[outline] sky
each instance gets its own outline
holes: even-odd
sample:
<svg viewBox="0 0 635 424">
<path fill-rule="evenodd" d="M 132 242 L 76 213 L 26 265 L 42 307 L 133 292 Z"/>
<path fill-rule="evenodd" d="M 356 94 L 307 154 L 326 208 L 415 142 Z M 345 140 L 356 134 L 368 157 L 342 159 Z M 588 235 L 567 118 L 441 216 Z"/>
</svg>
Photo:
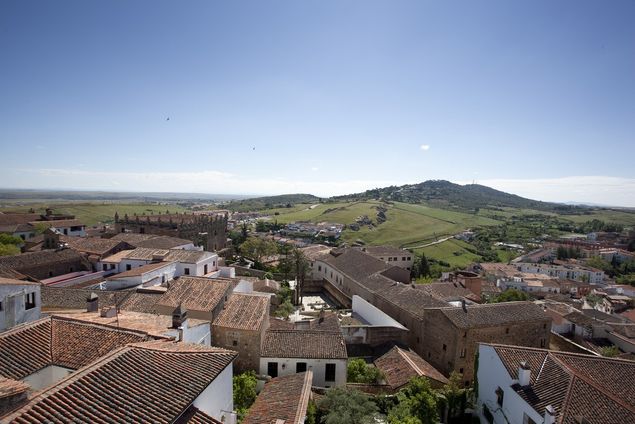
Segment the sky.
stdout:
<svg viewBox="0 0 635 424">
<path fill-rule="evenodd" d="M 631 0 L 433 1 L 372 0 L 266 1 L 58 1 L 2 0 L 0 10 L 0 187 L 236 194 L 275 194 L 301 192 L 325 196 L 355 192 L 371 188 L 441 179 L 462 183 L 478 183 L 539 200 L 635 206 L 635 2 Z"/>
</svg>

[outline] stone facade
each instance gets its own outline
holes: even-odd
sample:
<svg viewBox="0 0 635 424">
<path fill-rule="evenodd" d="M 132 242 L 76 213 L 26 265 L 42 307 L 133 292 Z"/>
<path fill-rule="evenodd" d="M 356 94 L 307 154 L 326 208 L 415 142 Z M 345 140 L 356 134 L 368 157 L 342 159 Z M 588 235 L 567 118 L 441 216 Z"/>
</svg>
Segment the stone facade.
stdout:
<svg viewBox="0 0 635 424">
<path fill-rule="evenodd" d="M 200 214 L 173 214 L 168 213 L 156 215 L 136 215 L 130 218 L 127 214 L 122 217 L 115 213 L 115 229 L 116 233 L 126 232 L 161 235 L 182 238 L 190 240 L 196 244 L 204 247 L 208 251 L 220 251 L 226 247 L 227 237 L 227 226 L 228 218 L 227 214 L 204 215 Z"/>
<path fill-rule="evenodd" d="M 265 330 L 269 327 L 268 315 L 266 321 L 260 330 L 251 330 L 232 328 L 222 326 L 214 324 L 212 326 L 212 345 L 238 352 L 238 356 L 234 362 L 234 367 L 237 373 L 251 370 L 259 372 L 260 364 L 260 347 Z"/>
</svg>

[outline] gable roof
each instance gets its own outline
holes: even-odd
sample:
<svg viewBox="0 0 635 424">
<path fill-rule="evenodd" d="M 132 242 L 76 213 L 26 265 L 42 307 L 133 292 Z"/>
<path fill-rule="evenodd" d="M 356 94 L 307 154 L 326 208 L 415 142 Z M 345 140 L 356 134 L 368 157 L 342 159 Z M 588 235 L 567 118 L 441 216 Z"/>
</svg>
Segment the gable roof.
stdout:
<svg viewBox="0 0 635 424">
<path fill-rule="evenodd" d="M 34 252 L 29 252 L 16 255 L 6 256 L 0 257 L 0 267 L 4 267 L 21 272 L 25 272 L 32 268 L 37 266 L 54 265 L 61 262 L 74 261 L 84 261 L 83 255 L 71 249 L 62 249 L 60 250 L 46 250 Z"/>
<path fill-rule="evenodd" d="M 261 351 L 261 357 L 290 358 L 323 359 L 347 359 L 347 353 L 344 338 L 341 332 L 333 332 L 314 330 L 268 330 L 262 342 Z"/>
<path fill-rule="evenodd" d="M 491 304 L 473 305 L 467 305 L 465 312 L 462 307 L 442 308 L 439 309 L 455 326 L 466 329 L 468 328 L 487 327 L 534 321 L 548 321 L 550 318 L 546 315 L 541 307 L 531 302 L 520 301 L 518 302 L 508 302 Z"/>
<path fill-rule="evenodd" d="M 254 403 L 250 408 L 245 418 L 243 419 L 242 424 L 266 424 L 277 423 L 279 420 L 285 424 L 303 424 L 311 392 L 312 376 L 312 371 L 305 372 L 274 378 L 267 382 Z"/>
<path fill-rule="evenodd" d="M 133 343 L 113 351 L 40 393 L 26 405 L 7 417 L 9 421 L 31 423 L 67 421 L 102 422 L 141 422 L 164 423 L 172 422 L 184 412 L 203 391 L 236 357 L 236 353 L 228 350 L 181 343 L 159 342 Z M 100 396 L 90 396 L 86 393 L 98 393 Z"/>
<path fill-rule="evenodd" d="M 200 311 L 209 312 L 216 308 L 226 294 L 231 290 L 232 284 L 232 280 L 225 280 L 213 279 L 202 277 L 187 277 L 181 276 L 170 283 L 168 290 L 158 301 L 157 304 L 175 308 L 181 305 L 187 310 Z"/>
<path fill-rule="evenodd" d="M 526 361 L 531 369 L 530 385 L 523 387 L 517 384 L 511 387 L 542 416 L 547 405 L 555 407 L 557 423 L 577 423 L 578 418 L 583 417 L 590 423 L 617 423 L 635 422 L 635 387 L 628 383 L 635 379 L 635 362 L 625 360 L 570 353 L 552 351 L 541 349 L 499 345 L 492 345 L 512 379 L 517 379 L 518 368 L 521 361 Z"/>
<path fill-rule="evenodd" d="M 375 366 L 382 371 L 387 383 L 394 391 L 408 383 L 413 377 L 422 376 L 438 382 L 442 384 L 448 384 L 448 379 L 431 365 L 414 352 L 402 349 L 395 345 L 390 351 L 374 361 Z"/>
<path fill-rule="evenodd" d="M 246 330 L 260 330 L 268 314 L 269 306 L 269 298 L 266 296 L 252 295 L 235 293 L 230 296 L 223 309 L 213 323 L 215 326 Z"/>
<path fill-rule="evenodd" d="M 128 343 L 144 341 L 151 338 L 145 333 L 133 331 L 124 331 L 113 327 L 88 323 L 71 319 L 58 317 L 46 317 L 28 324 L 17 326 L 10 330 L 0 334 L 0 376 L 13 379 L 20 380 L 37 371 L 50 365 L 56 365 L 76 369 L 88 364 L 103 355 Z"/>
</svg>

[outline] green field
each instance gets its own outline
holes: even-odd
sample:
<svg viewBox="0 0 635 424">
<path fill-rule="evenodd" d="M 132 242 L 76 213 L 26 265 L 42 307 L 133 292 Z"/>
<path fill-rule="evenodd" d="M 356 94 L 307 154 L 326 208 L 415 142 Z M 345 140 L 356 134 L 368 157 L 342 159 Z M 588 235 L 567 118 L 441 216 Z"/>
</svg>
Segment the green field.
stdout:
<svg viewBox="0 0 635 424">
<path fill-rule="evenodd" d="M 464 241 L 452 239 L 440 243 L 420 249 L 415 249 L 415 253 L 424 253 L 428 259 L 429 258 L 449 263 L 451 267 L 458 267 L 463 268 L 474 262 L 478 261 L 482 258 L 469 250 L 474 250 L 474 248 Z"/>
<path fill-rule="evenodd" d="M 26 206 L 3 208 L 2 212 L 25 212 L 32 208 L 38 213 L 44 213 L 46 207 L 51 207 L 55 213 L 66 214 L 71 214 L 88 226 L 110 223 L 114 222 L 114 215 L 117 211 L 122 218 L 126 213 L 131 216 L 135 213 L 139 214 L 165 213 L 166 209 L 172 212 L 183 212 L 187 209 L 174 204 L 167 205 L 145 204 L 107 203 L 108 202 L 98 203 L 75 203 L 53 204 L 35 204 Z"/>
</svg>

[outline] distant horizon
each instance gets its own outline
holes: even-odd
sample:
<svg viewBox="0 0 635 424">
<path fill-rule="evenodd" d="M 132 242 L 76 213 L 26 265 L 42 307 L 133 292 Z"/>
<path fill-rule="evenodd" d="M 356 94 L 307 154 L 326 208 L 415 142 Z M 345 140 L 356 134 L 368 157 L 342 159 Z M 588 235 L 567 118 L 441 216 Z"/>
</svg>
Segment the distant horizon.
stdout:
<svg viewBox="0 0 635 424">
<path fill-rule="evenodd" d="M 601 178 L 605 179 L 609 177 L 570 177 L 574 180 L 579 179 L 576 189 L 570 192 L 574 194 L 568 199 L 546 198 L 533 197 L 524 193 L 530 187 L 536 185 L 553 185 L 553 181 L 544 179 L 528 180 L 500 180 L 491 185 L 483 181 L 453 181 L 441 178 L 415 182 L 389 184 L 380 186 L 368 186 L 367 188 L 331 194 L 324 194 L 308 191 L 252 192 L 230 192 L 171 190 L 118 189 L 106 188 L 49 187 L 0 187 L 0 191 L 21 191 L 72 192 L 126 194 L 183 195 L 189 195 L 194 196 L 198 195 L 211 197 L 216 196 L 221 196 L 230 198 L 234 197 L 238 200 L 261 197 L 288 195 L 305 194 L 327 199 L 333 197 L 358 193 L 368 190 L 393 186 L 413 185 L 433 180 L 440 181 L 447 181 L 464 186 L 474 184 L 484 186 L 532 200 L 554 203 L 567 204 L 577 204 L 601 207 L 635 208 L 635 199 L 631 197 L 634 201 L 630 203 L 626 202 L 621 204 L 575 199 L 575 193 L 580 194 L 582 188 L 589 188 L 590 182 L 584 180 L 591 179 L 597 180 Z M 618 182 L 612 186 L 626 189 L 635 188 L 635 180 Z M 521 191 L 501 188 L 501 184 L 510 187 L 517 187 Z M 627 193 L 625 198 L 629 198 Z"/>
</svg>

